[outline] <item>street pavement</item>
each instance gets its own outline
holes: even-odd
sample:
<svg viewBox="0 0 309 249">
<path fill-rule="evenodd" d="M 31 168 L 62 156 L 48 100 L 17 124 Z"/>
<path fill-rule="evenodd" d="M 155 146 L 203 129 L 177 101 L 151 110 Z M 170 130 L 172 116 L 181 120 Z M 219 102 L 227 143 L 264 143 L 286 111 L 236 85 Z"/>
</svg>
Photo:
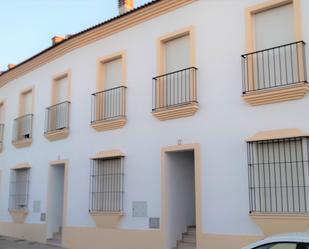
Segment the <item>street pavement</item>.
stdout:
<svg viewBox="0 0 309 249">
<path fill-rule="evenodd" d="M 11 238 L 3 236 L 0 236 L 0 249 L 61 249 L 60 247 L 50 246 L 51 245 L 41 244 L 36 242 L 32 242 L 20 239 Z"/>
</svg>

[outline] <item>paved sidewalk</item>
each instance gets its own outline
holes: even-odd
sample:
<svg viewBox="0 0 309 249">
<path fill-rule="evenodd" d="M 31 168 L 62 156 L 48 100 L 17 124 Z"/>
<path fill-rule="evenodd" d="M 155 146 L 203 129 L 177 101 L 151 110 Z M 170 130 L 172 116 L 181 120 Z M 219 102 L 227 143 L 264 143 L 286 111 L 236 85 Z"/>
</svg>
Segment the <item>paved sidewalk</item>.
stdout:
<svg viewBox="0 0 309 249">
<path fill-rule="evenodd" d="M 61 249 L 60 247 L 50 246 L 51 245 L 41 244 L 36 242 L 32 242 L 20 239 L 10 238 L 11 237 L 0 236 L 0 249 Z"/>
</svg>

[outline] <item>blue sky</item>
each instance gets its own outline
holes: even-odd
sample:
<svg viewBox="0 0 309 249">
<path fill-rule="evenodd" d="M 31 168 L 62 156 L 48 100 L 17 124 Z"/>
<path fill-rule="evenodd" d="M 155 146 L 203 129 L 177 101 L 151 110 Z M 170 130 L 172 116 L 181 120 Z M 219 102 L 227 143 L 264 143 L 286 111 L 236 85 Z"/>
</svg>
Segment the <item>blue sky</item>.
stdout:
<svg viewBox="0 0 309 249">
<path fill-rule="evenodd" d="M 99 23 L 118 14 L 118 0 L 0 0 L 0 70 L 5 71 L 8 63 L 17 64 L 51 45 L 51 38 L 56 35 L 72 34 Z M 149 0 L 135 0 L 135 7 L 151 1 Z"/>
</svg>

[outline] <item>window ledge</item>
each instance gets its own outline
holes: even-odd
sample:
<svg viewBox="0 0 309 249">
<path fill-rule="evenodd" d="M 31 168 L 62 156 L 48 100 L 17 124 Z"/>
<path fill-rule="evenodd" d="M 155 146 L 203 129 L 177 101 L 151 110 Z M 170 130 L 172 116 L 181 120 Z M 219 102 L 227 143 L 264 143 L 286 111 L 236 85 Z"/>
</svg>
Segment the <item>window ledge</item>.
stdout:
<svg viewBox="0 0 309 249">
<path fill-rule="evenodd" d="M 303 98 L 305 94 L 309 91 L 309 87 L 308 83 L 307 83 L 301 82 L 303 83 L 299 83 L 287 86 L 281 87 L 277 87 L 269 89 L 253 91 L 242 95 L 242 98 L 249 104 L 253 106 L 255 106 L 280 102 L 299 99 Z"/>
<path fill-rule="evenodd" d="M 65 128 L 63 129 L 57 130 L 45 133 L 44 135 L 46 139 L 47 138 L 50 141 L 54 141 L 64 139 L 68 137 L 69 135 L 69 128 Z"/>
<path fill-rule="evenodd" d="M 12 144 L 17 148 L 21 148 L 30 146 L 32 143 L 32 138 L 28 138 L 26 139 L 14 141 L 12 141 Z"/>
<path fill-rule="evenodd" d="M 25 220 L 28 214 L 28 211 L 26 210 L 9 210 L 10 215 L 11 215 L 14 222 L 15 223 L 24 223 Z"/>
<path fill-rule="evenodd" d="M 295 232 L 304 232 L 308 229 L 309 225 L 309 214 L 300 214 L 280 213 L 276 214 L 268 213 L 252 213 L 248 216 L 261 228 L 265 236 L 282 233 Z"/>
<path fill-rule="evenodd" d="M 108 120 L 96 121 L 91 123 L 92 128 L 93 128 L 98 132 L 111 130 L 115 129 L 119 129 L 124 127 L 127 121 L 127 119 L 125 118 L 120 118 L 116 119 Z"/>
<path fill-rule="evenodd" d="M 90 212 L 91 217 L 93 218 L 96 224 L 96 227 L 105 228 L 115 228 L 119 222 L 122 216 L 124 215 L 123 212 Z"/>
<path fill-rule="evenodd" d="M 175 119 L 192 116 L 197 112 L 199 108 L 199 104 L 197 103 L 194 103 L 186 105 L 181 105 L 176 107 L 168 108 L 163 108 L 152 112 L 153 116 L 154 116 L 161 121 L 172 120 L 170 119 Z"/>
</svg>

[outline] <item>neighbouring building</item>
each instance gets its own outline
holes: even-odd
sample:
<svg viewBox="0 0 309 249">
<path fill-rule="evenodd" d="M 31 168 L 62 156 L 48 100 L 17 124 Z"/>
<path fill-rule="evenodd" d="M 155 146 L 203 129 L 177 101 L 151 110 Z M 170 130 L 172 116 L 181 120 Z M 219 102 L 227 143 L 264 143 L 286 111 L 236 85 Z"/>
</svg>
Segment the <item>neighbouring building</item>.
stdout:
<svg viewBox="0 0 309 249">
<path fill-rule="evenodd" d="M 0 76 L 0 234 L 42 242 L 56 243 L 60 241 L 63 247 L 73 249 L 171 249 L 175 248 L 222 249 L 238 249 L 265 236 L 285 232 L 306 231 L 309 227 L 309 104 L 306 58 L 308 53 L 305 42 L 309 40 L 309 0 L 156 0 L 135 9 L 132 1 L 119 1 L 119 16 L 76 34 L 65 37 L 55 36 L 49 48 L 17 65 L 11 64 Z"/>
</svg>

